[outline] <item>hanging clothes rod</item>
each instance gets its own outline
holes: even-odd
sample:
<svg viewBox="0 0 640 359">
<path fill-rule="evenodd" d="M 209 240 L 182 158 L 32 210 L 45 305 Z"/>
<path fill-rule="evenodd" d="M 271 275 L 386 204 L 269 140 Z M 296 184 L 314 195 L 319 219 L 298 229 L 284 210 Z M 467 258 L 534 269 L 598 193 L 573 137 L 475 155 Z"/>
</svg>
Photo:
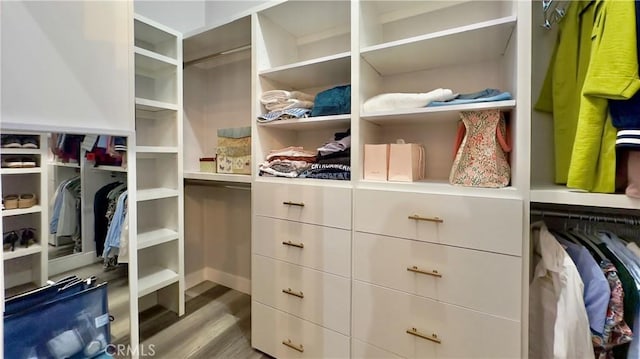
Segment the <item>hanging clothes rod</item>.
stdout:
<svg viewBox="0 0 640 359">
<path fill-rule="evenodd" d="M 203 57 L 188 61 L 184 62 L 183 68 L 193 65 L 211 60 L 218 57 L 229 55 L 235 53 L 240 52 L 251 49 L 251 44 L 247 44 L 249 45 L 244 45 L 239 47 L 209 55 Z"/>
<path fill-rule="evenodd" d="M 591 222 L 602 222 L 618 224 L 635 225 L 640 225 L 640 217 L 625 215 L 616 216 L 593 214 L 579 214 L 568 212 L 564 212 L 540 210 L 531 210 L 529 214 L 544 217 L 551 217 L 564 218 L 572 220 L 585 220 Z"/>
</svg>

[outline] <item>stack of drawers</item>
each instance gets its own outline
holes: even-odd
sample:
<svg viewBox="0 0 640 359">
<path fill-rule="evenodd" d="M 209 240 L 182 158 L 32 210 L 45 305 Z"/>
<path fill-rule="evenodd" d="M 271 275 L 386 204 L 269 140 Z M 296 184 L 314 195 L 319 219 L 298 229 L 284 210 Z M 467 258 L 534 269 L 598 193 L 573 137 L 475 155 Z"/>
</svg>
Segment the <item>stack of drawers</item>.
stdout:
<svg viewBox="0 0 640 359">
<path fill-rule="evenodd" d="M 521 200 L 484 198 L 357 189 L 355 193 L 354 238 L 353 248 L 352 355 L 358 358 L 386 357 L 427 358 L 520 358 L 521 326 L 521 265 L 523 216 Z"/>
<path fill-rule="evenodd" d="M 255 182 L 254 187 L 254 208 L 252 245 L 252 343 L 254 347 L 276 358 L 296 357 L 305 358 L 346 358 L 350 356 L 351 277 L 351 188 L 261 182 Z"/>
</svg>

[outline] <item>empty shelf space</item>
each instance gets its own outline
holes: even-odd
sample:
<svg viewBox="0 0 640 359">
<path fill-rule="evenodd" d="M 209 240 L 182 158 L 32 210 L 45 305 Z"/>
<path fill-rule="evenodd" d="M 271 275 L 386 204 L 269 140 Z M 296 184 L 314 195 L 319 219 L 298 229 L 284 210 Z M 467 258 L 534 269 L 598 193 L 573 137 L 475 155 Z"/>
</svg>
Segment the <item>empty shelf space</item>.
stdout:
<svg viewBox="0 0 640 359">
<path fill-rule="evenodd" d="M 530 202 L 557 204 L 574 205 L 600 207 L 620 208 L 629 209 L 636 209 L 640 208 L 640 200 L 631 198 L 623 194 L 614 194 L 592 193 L 572 189 L 559 185 L 550 185 L 546 186 L 533 186 L 530 193 Z"/>
<path fill-rule="evenodd" d="M 350 126 L 351 118 L 351 114 L 347 114 L 343 115 L 323 116 L 294 119 L 278 120 L 264 123 L 258 122 L 258 126 L 270 127 L 291 130 L 305 130 L 327 128 L 333 128 L 343 126 Z"/>
<path fill-rule="evenodd" d="M 176 189 L 164 188 L 153 188 L 149 189 L 141 189 L 137 191 L 137 202 L 146 201 L 160 199 L 174 197 L 178 197 L 179 193 Z"/>
<path fill-rule="evenodd" d="M 135 68 L 136 74 L 141 74 L 146 76 L 155 77 L 156 74 L 161 73 L 172 73 L 176 71 L 177 65 L 168 63 L 157 59 L 136 53 L 135 56 Z"/>
<path fill-rule="evenodd" d="M 4 168 L 0 169 L 0 173 L 6 175 L 28 174 L 37 174 L 42 172 L 41 168 L 39 167 L 35 167 L 31 168 Z"/>
<path fill-rule="evenodd" d="M 155 266 L 141 270 L 140 269 L 138 281 L 138 297 L 141 297 L 168 286 L 178 281 L 180 276 L 175 272 L 169 269 L 158 266 Z"/>
<path fill-rule="evenodd" d="M 178 152 L 178 148 L 173 146 L 137 146 L 136 149 L 136 153 L 145 153 L 170 154 L 175 154 Z"/>
<path fill-rule="evenodd" d="M 162 62 L 166 63 L 168 65 L 176 66 L 178 65 L 177 60 L 171 58 L 142 48 L 136 46 L 134 49 L 135 54 Z"/>
<path fill-rule="evenodd" d="M 42 151 L 41 149 L 36 149 L 16 148 L 0 148 L 0 155 L 40 155 Z"/>
<path fill-rule="evenodd" d="M 199 180 L 212 181 L 234 183 L 251 183 L 251 175 L 234 174 L 216 173 L 193 171 L 184 171 L 184 178 L 186 179 Z"/>
<path fill-rule="evenodd" d="M 361 55 L 381 76 L 411 72 L 447 66 L 457 65 L 469 62 L 479 62 L 501 57 L 504 53 L 510 40 L 516 24 L 516 16 L 510 16 L 427 34 L 390 42 L 361 49 Z"/>
<path fill-rule="evenodd" d="M 21 215 L 36 213 L 41 213 L 42 209 L 40 205 L 38 205 L 27 208 L 10 209 L 2 210 L 2 217 L 5 217 Z"/>
<path fill-rule="evenodd" d="M 90 169 L 95 170 L 103 171 L 120 172 L 127 172 L 127 168 L 126 168 L 119 166 L 115 166 L 102 165 L 94 167 L 89 167 Z"/>
<path fill-rule="evenodd" d="M 173 230 L 165 228 L 161 228 L 163 229 L 158 229 L 140 233 L 137 235 L 138 241 L 138 249 L 146 248 L 164 243 L 175 240 L 177 240 L 179 236 L 177 232 Z"/>
<path fill-rule="evenodd" d="M 135 14 L 134 20 L 135 47 L 143 48 L 173 59 L 177 57 L 177 44 L 178 38 L 173 32 L 173 31 L 142 16 Z"/>
<path fill-rule="evenodd" d="M 511 186 L 500 188 L 492 188 L 470 187 L 451 185 L 447 180 L 426 180 L 411 182 L 379 181 L 373 180 L 362 180 L 357 184 L 357 188 L 362 189 L 391 190 L 389 191 L 408 191 L 418 193 L 437 193 L 454 195 L 473 196 L 504 199 L 519 199 L 522 197 L 516 188 Z"/>
<path fill-rule="evenodd" d="M 444 117 L 450 113 L 449 119 L 459 120 L 458 112 L 463 111 L 472 111 L 492 109 L 510 110 L 516 106 L 516 100 L 508 100 L 506 101 L 485 102 L 456 105 L 429 107 L 372 113 L 362 113 L 361 118 L 368 121 L 382 125 L 387 124 L 403 124 L 421 122 L 425 122 Z"/>
<path fill-rule="evenodd" d="M 8 260 L 26 256 L 41 253 L 42 248 L 39 244 L 35 244 L 31 245 L 28 248 L 20 247 L 17 243 L 14 251 L 5 250 L 3 253 L 3 259 Z"/>
<path fill-rule="evenodd" d="M 345 84 L 350 82 L 350 51 L 325 57 L 278 67 L 259 72 L 260 76 L 288 85 L 296 89 L 301 89 L 331 85 Z"/>
<path fill-rule="evenodd" d="M 173 111 L 177 111 L 178 106 L 175 104 L 147 99 L 136 97 L 135 101 L 136 109 L 141 110 L 153 112 L 164 111 L 170 110 Z"/>
</svg>

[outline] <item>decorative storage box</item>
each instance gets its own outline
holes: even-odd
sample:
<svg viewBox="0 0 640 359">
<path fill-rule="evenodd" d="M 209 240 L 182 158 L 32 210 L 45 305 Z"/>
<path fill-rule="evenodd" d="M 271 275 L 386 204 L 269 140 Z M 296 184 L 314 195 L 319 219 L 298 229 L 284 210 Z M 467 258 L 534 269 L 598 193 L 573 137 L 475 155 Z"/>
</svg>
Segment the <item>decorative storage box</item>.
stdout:
<svg viewBox="0 0 640 359">
<path fill-rule="evenodd" d="M 389 150 L 389 144 L 364 144 L 364 180 L 379 180 L 386 181 L 388 178 Z"/>
<path fill-rule="evenodd" d="M 416 181 L 424 179 L 425 173 L 425 151 L 423 146 L 419 144 L 412 144 L 398 143 L 396 144 L 391 144 L 389 152 L 389 166 L 388 179 L 391 181 L 402 181 L 407 182 Z"/>
<path fill-rule="evenodd" d="M 251 127 L 243 127 L 241 128 L 236 128 L 218 129 L 218 146 L 216 151 L 217 157 L 217 173 L 242 174 L 251 174 Z"/>
<path fill-rule="evenodd" d="M 217 173 L 216 157 L 207 157 L 205 158 L 201 158 L 199 159 L 200 163 L 200 171 L 203 172 Z"/>
</svg>

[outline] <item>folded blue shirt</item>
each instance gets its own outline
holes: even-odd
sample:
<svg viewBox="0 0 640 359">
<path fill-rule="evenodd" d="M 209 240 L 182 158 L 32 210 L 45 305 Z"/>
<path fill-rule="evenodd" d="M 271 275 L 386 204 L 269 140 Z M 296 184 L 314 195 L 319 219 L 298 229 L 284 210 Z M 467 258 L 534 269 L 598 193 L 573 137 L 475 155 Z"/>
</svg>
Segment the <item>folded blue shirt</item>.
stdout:
<svg viewBox="0 0 640 359">
<path fill-rule="evenodd" d="M 502 92 L 496 89 L 486 89 L 474 93 L 464 94 L 460 94 L 454 99 L 447 101 L 434 101 L 430 103 L 427 107 L 445 106 L 452 105 L 466 104 L 471 103 L 489 102 L 509 100 L 513 99 L 509 92 Z"/>
</svg>

